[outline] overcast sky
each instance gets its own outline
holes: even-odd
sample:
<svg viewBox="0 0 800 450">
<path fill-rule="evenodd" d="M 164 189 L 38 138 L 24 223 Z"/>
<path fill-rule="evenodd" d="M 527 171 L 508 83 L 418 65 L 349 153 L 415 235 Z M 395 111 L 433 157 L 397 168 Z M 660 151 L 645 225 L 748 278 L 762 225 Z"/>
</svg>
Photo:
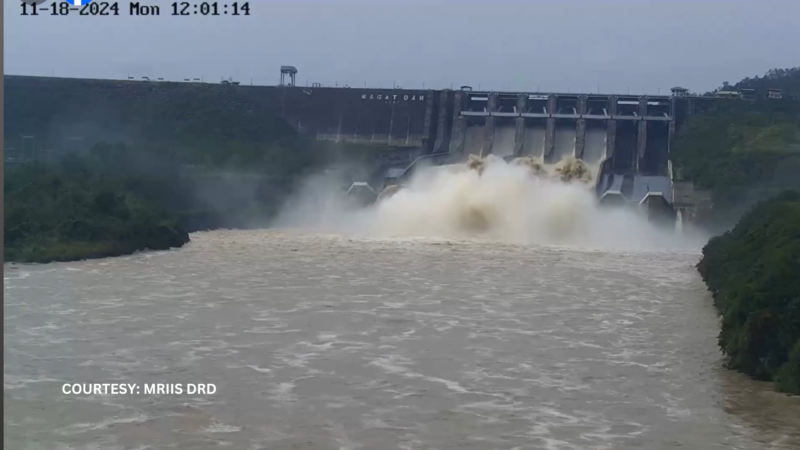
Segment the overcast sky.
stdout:
<svg viewBox="0 0 800 450">
<path fill-rule="evenodd" d="M 214 82 L 231 76 L 245 84 L 277 84 L 281 65 L 295 65 L 299 70 L 298 85 L 312 82 L 391 87 L 393 83 L 410 88 L 470 85 L 476 88 L 584 92 L 655 93 L 679 84 L 700 92 L 774 68 L 800 66 L 800 0 L 441 0 L 250 0 L 250 17 L 170 17 L 171 1 L 150 1 L 161 6 L 160 17 L 130 17 L 127 11 L 131 1 L 119 1 L 120 17 L 21 16 L 20 0 L 5 0 L 5 73 L 72 77 L 119 78 L 148 76 L 176 80 L 197 77 Z"/>
</svg>

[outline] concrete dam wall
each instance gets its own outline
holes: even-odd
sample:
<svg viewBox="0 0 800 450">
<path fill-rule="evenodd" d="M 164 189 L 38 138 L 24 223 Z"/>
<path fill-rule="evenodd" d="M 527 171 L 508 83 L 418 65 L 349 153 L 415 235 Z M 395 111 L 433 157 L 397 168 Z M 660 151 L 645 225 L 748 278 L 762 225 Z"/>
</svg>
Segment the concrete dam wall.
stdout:
<svg viewBox="0 0 800 450">
<path fill-rule="evenodd" d="M 267 109 L 281 115 L 299 132 L 324 140 L 359 144 L 414 148 L 427 147 L 435 135 L 436 124 L 431 121 L 438 111 L 439 105 L 433 91 L 419 90 L 335 88 L 271 87 L 245 87 L 239 87 L 252 100 L 261 104 Z"/>
<path fill-rule="evenodd" d="M 21 111 L 6 110 L 8 127 L 8 115 L 16 115 L 15 133 L 41 134 L 33 117 L 50 117 L 59 127 L 48 124 L 47 133 L 58 134 L 56 142 L 80 134 L 84 146 L 123 132 L 134 136 L 142 130 L 126 130 L 125 116 L 114 118 L 115 111 L 125 110 L 121 105 L 138 105 L 139 111 L 156 102 L 186 102 L 187 113 L 193 112 L 190 98 L 197 92 L 217 92 L 233 110 L 255 110 L 255 120 L 266 124 L 272 116 L 281 116 L 294 130 L 320 140 L 387 147 L 387 154 L 408 154 L 410 158 L 396 158 L 398 167 L 420 155 L 450 155 L 450 160 L 464 158 L 470 154 L 493 154 L 506 158 L 531 155 L 550 165 L 570 156 L 582 159 L 590 165 L 602 165 L 605 173 L 652 175 L 665 175 L 672 136 L 687 116 L 711 107 L 713 99 L 660 96 L 640 96 L 546 93 L 478 92 L 467 90 L 419 90 L 276 86 L 251 86 L 134 81 L 69 79 L 40 77 L 5 76 L 7 99 L 10 91 L 19 99 L 49 97 L 66 99 L 46 114 L 30 110 L 43 107 L 22 101 Z M 159 126 L 154 119 L 148 126 Z M 92 114 L 92 108 L 103 113 Z"/>
<path fill-rule="evenodd" d="M 171 139 L 186 145 L 194 135 L 202 138 L 195 144 L 212 146 L 237 141 L 268 143 L 297 132 L 318 140 L 375 147 L 372 182 L 387 184 L 402 183 L 419 163 L 446 164 L 464 160 L 470 155 L 494 155 L 507 159 L 529 155 L 550 166 L 570 156 L 581 159 L 592 169 L 599 199 L 609 203 L 639 203 L 657 197 L 673 203 L 672 185 L 668 172 L 669 154 L 673 136 L 689 116 L 714 108 L 717 100 L 710 97 L 635 96 L 562 93 L 483 92 L 469 90 L 426 90 L 272 86 L 245 86 L 228 84 L 55 78 L 5 75 L 5 154 L 39 155 L 84 150 L 101 141 L 172 145 Z"/>
<path fill-rule="evenodd" d="M 674 98 L 666 96 L 632 97 L 605 95 L 498 93 L 480 93 L 460 90 L 454 96 L 452 140 L 450 150 L 456 153 L 473 154 L 495 154 L 502 157 L 531 156 L 542 159 L 545 164 L 554 164 L 568 157 L 580 158 L 590 165 L 598 165 L 607 161 L 606 170 L 622 173 L 636 173 L 662 175 L 666 173 L 670 139 L 675 130 L 673 111 Z"/>
<path fill-rule="evenodd" d="M 14 148 L 28 154 L 33 150 L 57 153 L 87 150 L 100 141 L 136 144 L 148 142 L 166 146 L 208 144 L 213 137 L 214 146 L 222 142 L 259 142 L 266 143 L 296 134 L 290 125 L 252 99 L 260 97 L 259 93 L 237 86 L 201 83 L 158 82 L 14 76 L 5 75 L 4 80 L 5 131 L 4 142 L 6 149 Z"/>
<path fill-rule="evenodd" d="M 376 90 L 365 89 L 278 87 L 269 89 L 282 100 L 263 98 L 272 105 L 281 105 L 280 113 L 298 129 L 322 139 L 418 149 L 420 155 L 448 153 L 455 160 L 474 154 L 485 155 L 492 154 L 505 158 L 533 156 L 553 165 L 568 157 L 580 158 L 592 166 L 603 166 L 605 172 L 665 176 L 671 139 L 678 125 L 674 113 L 677 103 L 691 100 L 660 96 L 641 96 L 505 93 L 442 90 L 438 91 Z M 682 119 L 689 114 L 684 105 Z"/>
<path fill-rule="evenodd" d="M 529 156 L 540 158 L 547 164 L 554 164 L 568 157 L 581 158 L 590 165 L 603 165 L 606 172 L 666 175 L 670 140 L 676 129 L 675 104 L 678 99 L 667 96 L 639 96 L 503 93 L 443 90 L 428 90 L 280 87 L 252 87 L 252 97 L 282 116 L 299 131 L 323 140 L 416 149 L 420 155 L 448 153 L 455 159 L 472 154 L 492 154 L 506 158 Z"/>
</svg>

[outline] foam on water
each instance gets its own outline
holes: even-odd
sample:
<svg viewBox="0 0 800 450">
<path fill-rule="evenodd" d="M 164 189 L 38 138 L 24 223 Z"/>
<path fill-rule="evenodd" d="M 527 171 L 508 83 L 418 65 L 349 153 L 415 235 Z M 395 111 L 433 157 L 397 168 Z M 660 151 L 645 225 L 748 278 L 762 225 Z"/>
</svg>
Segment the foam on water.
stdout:
<svg viewBox="0 0 800 450">
<path fill-rule="evenodd" d="M 357 209 L 347 205 L 346 199 L 319 180 L 310 181 L 307 189 L 289 203 L 276 222 L 276 226 L 310 228 L 321 231 L 388 237 L 427 237 L 465 239 L 479 238 L 524 244 L 550 244 L 602 249 L 651 250 L 683 248 L 699 248 L 704 240 L 660 229 L 649 223 L 643 213 L 634 209 L 609 209 L 600 207 L 593 190 L 597 169 L 571 158 L 550 165 L 538 164 L 530 158 L 522 158 L 509 163 L 491 155 L 486 158 L 471 158 L 467 165 L 441 166 L 419 171 L 408 185 L 369 207 Z"/>
<path fill-rule="evenodd" d="M 27 267 L 30 277 L 16 282 L 5 306 L 6 448 L 26 448 L 33 439 L 43 448 L 150 449 L 288 448 L 415 449 L 591 449 L 734 448 L 750 450 L 800 448 L 800 404 L 738 374 L 723 371 L 716 343 L 718 323 L 711 299 L 693 267 L 698 256 L 666 252 L 593 252 L 467 239 L 366 237 L 269 230 L 220 230 L 193 234 L 190 246 L 145 260 L 144 255 Z M 96 380 L 144 383 L 209 382 L 218 386 L 216 395 L 64 396 L 61 384 Z M 380 220 L 377 210 L 366 210 L 367 220 Z M 341 216 L 347 226 L 360 219 Z"/>
</svg>

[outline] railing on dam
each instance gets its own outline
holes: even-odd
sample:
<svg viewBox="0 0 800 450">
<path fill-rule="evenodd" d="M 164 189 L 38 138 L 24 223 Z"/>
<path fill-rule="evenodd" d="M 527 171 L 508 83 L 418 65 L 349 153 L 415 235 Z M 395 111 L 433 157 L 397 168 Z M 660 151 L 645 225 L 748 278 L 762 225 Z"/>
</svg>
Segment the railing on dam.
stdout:
<svg viewBox="0 0 800 450">
<path fill-rule="evenodd" d="M 667 96 L 635 96 L 529 93 L 498 93 L 469 91 L 461 93 L 460 116 L 471 117 L 513 117 L 603 120 L 631 120 L 668 121 L 672 120 L 672 98 Z"/>
</svg>

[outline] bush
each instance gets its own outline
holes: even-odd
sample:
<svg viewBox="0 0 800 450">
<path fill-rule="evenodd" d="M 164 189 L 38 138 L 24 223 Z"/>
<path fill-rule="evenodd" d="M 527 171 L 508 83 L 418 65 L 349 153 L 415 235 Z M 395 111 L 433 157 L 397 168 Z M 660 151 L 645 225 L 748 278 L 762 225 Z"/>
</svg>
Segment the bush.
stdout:
<svg viewBox="0 0 800 450">
<path fill-rule="evenodd" d="M 6 261 L 35 262 L 65 261 L 128 254 L 143 249 L 162 250 L 181 246 L 189 241 L 188 235 L 178 221 L 152 204 L 121 188 L 110 181 L 99 177 L 86 170 L 86 161 L 69 157 L 60 167 L 52 167 L 36 164 L 6 171 L 4 200 L 5 204 L 4 252 Z"/>
<path fill-rule="evenodd" d="M 722 329 L 719 336 L 719 344 L 726 357 L 728 366 L 760 379 L 775 380 L 778 389 L 800 395 L 800 194 L 796 192 L 785 192 L 770 200 L 762 202 L 745 214 L 733 230 L 710 240 L 703 250 L 703 257 L 697 268 L 714 295 L 715 303 L 722 316 Z"/>
</svg>

